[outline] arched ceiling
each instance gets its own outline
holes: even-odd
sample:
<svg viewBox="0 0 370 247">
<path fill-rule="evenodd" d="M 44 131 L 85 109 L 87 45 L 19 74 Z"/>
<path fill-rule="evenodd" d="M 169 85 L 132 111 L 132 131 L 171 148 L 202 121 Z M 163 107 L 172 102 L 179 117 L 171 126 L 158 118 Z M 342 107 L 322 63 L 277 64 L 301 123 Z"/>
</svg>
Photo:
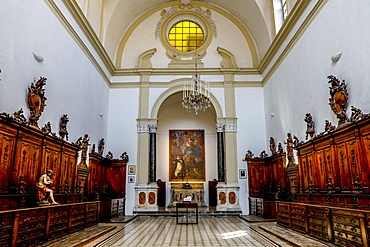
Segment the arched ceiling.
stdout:
<svg viewBox="0 0 370 247">
<path fill-rule="evenodd" d="M 152 14 L 165 8 L 179 3 L 186 4 L 196 4 L 215 11 L 229 19 L 233 19 L 238 28 L 249 33 L 249 35 L 252 39 L 253 45 L 257 53 L 259 62 L 265 54 L 272 42 L 274 33 L 272 10 L 272 1 L 268 0 L 194 0 L 104 0 L 100 1 L 84 0 L 76 0 L 80 8 L 95 31 L 99 33 L 99 39 L 112 60 L 114 60 L 124 37 L 135 27 L 135 23 L 139 23 Z M 100 15 L 96 13 L 100 11 Z"/>
</svg>

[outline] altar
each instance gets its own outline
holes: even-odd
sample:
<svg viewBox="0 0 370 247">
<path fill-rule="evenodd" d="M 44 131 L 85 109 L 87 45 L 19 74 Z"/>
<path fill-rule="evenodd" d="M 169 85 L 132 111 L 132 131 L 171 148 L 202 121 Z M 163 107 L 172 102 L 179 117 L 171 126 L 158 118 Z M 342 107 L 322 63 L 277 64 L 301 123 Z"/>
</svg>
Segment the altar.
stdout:
<svg viewBox="0 0 370 247">
<path fill-rule="evenodd" d="M 204 183 L 189 183 L 190 187 L 186 186 L 185 187 L 183 183 L 171 183 L 171 191 L 170 189 L 171 196 L 170 205 L 169 203 L 168 207 L 175 207 L 177 203 L 182 203 L 184 202 L 184 198 L 189 197 L 191 198 L 191 202 L 193 203 L 197 203 L 199 207 L 203 207 L 205 206 L 204 197 Z"/>
</svg>

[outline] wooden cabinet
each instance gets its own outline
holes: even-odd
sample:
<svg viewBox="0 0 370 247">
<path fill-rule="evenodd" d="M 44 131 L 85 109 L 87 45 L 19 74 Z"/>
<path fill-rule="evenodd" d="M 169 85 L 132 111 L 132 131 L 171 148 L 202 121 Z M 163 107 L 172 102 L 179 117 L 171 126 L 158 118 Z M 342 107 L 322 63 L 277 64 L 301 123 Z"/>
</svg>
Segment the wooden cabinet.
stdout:
<svg viewBox="0 0 370 247">
<path fill-rule="evenodd" d="M 291 227 L 290 214 L 290 203 L 279 202 L 278 204 L 277 202 L 277 223 L 280 225 L 287 227 Z"/>
<path fill-rule="evenodd" d="M 332 217 L 333 235 L 334 243 L 343 246 L 358 246 L 358 247 L 367 245 L 368 241 L 366 234 L 362 235 L 362 230 L 365 230 L 364 220 L 365 214 L 361 212 L 348 211 L 340 209 L 332 209 Z"/>
<path fill-rule="evenodd" d="M 275 201 L 267 200 L 263 198 L 261 198 L 249 197 L 249 203 L 250 211 L 250 215 L 254 215 L 266 218 L 275 218 L 276 214 L 276 208 Z"/>
<path fill-rule="evenodd" d="M 337 244 L 339 246 L 362 246 L 369 247 L 369 236 L 368 234 L 370 222 L 369 220 L 370 210 L 337 207 L 318 205 L 290 202 L 277 202 L 277 224 L 304 233 L 308 234 L 319 239 Z"/>
<path fill-rule="evenodd" d="M 49 207 L 43 207 L 22 209 L 18 210 L 0 211 L 0 246 L 26 246 L 24 247 L 38 246 L 44 242 L 53 239 L 61 237 L 65 235 L 85 228 L 97 224 L 99 204 L 99 202 L 87 202 L 83 203 L 60 205 Z"/>
<path fill-rule="evenodd" d="M 100 220 L 105 222 L 109 222 L 109 220 L 120 215 L 124 215 L 125 207 L 126 183 L 126 168 L 128 159 L 117 160 L 115 159 L 110 160 L 91 153 L 89 157 L 89 164 L 90 172 L 87 180 L 87 190 L 90 200 L 101 200 L 100 211 Z"/>
<path fill-rule="evenodd" d="M 260 216 L 266 218 L 276 218 L 276 213 L 275 200 L 281 199 L 285 194 L 287 186 L 287 179 L 285 170 L 286 164 L 285 153 L 281 153 L 265 158 L 246 158 L 248 173 L 249 200 L 250 214 Z"/>
<path fill-rule="evenodd" d="M 307 212 L 306 207 L 305 205 L 297 204 L 291 204 L 290 207 L 290 214 L 291 228 L 295 230 L 303 233 L 307 232 Z"/>
<path fill-rule="evenodd" d="M 324 208 L 311 206 L 307 206 L 308 218 L 308 234 L 323 240 L 328 241 L 331 239 L 329 230 L 331 229 L 327 226 L 329 226 L 330 222 L 329 214 L 329 210 L 328 208 Z"/>
</svg>

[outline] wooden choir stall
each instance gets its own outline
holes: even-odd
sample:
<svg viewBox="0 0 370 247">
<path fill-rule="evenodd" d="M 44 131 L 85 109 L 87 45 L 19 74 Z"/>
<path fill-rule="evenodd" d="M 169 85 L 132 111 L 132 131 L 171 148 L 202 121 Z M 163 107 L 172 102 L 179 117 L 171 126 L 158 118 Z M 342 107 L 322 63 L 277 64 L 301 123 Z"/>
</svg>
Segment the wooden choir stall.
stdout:
<svg viewBox="0 0 370 247">
<path fill-rule="evenodd" d="M 87 152 L 89 144 L 88 134 L 74 142 L 68 142 L 68 135 L 67 124 L 69 120 L 67 114 L 63 114 L 60 119 L 58 135 L 53 132 L 50 121 L 40 128 L 38 121 L 44 110 L 46 101 L 45 92 L 46 78 L 41 77 L 38 81 L 30 85 L 27 96 L 30 113 L 28 120 L 24 115 L 22 109 L 10 114 L 4 112 L 0 113 L 0 246 L 36 246 L 44 242 L 64 236 L 99 223 L 99 218 L 104 220 L 118 215 L 118 212 L 123 212 L 125 195 L 126 167 L 128 156 L 125 152 L 119 160 L 113 159 L 113 155 L 109 152 L 105 158 L 98 154 L 91 158 L 90 168 L 87 164 Z M 106 210 L 107 200 L 109 205 L 109 210 Z M 80 151 L 82 156 L 78 165 Z"/>
<path fill-rule="evenodd" d="M 113 218 L 124 215 L 125 211 L 126 187 L 125 189 L 126 181 L 126 168 L 129 157 L 125 152 L 121 155 L 121 159 L 114 159 L 108 155 L 108 156 L 104 158 L 98 153 L 93 152 L 89 154 L 89 167 L 90 171 L 87 184 L 87 192 L 89 196 L 89 200 L 97 200 L 101 201 L 100 216 L 100 221 L 109 221 Z"/>
<path fill-rule="evenodd" d="M 276 180 L 265 177 L 272 172 L 278 172 L 281 176 L 285 173 L 286 178 L 285 182 L 281 187 L 286 189 L 286 196 L 275 201 L 276 205 L 276 214 L 277 224 L 340 246 L 369 246 L 370 224 L 370 113 L 366 114 L 354 106 L 351 106 L 351 115 L 347 116 L 347 105 L 348 95 L 345 81 L 340 82 L 335 76 L 328 76 L 330 85 L 329 90 L 329 105 L 338 119 L 338 125 L 334 126 L 327 120 L 325 120 L 325 129 L 320 133 L 316 133 L 312 114 L 307 113 L 304 119 L 307 126 L 306 133 L 306 141 L 299 141 L 297 137 L 288 133 L 287 146 L 287 155 L 288 165 L 283 168 L 285 172 L 273 171 L 268 168 L 269 160 L 274 157 L 255 159 L 246 155 L 246 160 L 248 164 L 250 199 L 254 197 L 263 198 L 267 183 Z M 295 149 L 297 159 L 295 163 L 291 149 Z"/>
</svg>

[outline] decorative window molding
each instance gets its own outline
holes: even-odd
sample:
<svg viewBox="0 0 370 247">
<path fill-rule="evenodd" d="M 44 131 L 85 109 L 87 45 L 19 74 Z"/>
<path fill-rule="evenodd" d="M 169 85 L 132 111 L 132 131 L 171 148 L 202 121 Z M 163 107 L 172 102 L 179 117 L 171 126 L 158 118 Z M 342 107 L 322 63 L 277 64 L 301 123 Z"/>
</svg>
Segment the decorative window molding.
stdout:
<svg viewBox="0 0 370 247">
<path fill-rule="evenodd" d="M 211 12 L 209 9 L 203 10 L 199 5 L 191 3 L 192 1 L 183 1 L 180 3 L 174 4 L 170 10 L 163 10 L 161 14 L 161 18 L 157 24 L 155 34 L 156 39 L 159 38 L 161 43 L 166 50 L 166 54 L 172 61 L 174 66 L 183 66 L 180 64 L 189 64 L 189 57 L 194 64 L 194 57 L 200 59 L 204 57 L 207 49 L 211 43 L 213 39 L 217 37 L 217 33 L 216 26 L 211 17 Z M 182 21 L 190 21 L 195 23 L 200 26 L 204 33 L 204 39 L 203 44 L 198 47 L 197 49 L 185 52 L 178 50 L 170 44 L 168 37 L 169 32 L 172 27 L 177 23 Z"/>
</svg>

